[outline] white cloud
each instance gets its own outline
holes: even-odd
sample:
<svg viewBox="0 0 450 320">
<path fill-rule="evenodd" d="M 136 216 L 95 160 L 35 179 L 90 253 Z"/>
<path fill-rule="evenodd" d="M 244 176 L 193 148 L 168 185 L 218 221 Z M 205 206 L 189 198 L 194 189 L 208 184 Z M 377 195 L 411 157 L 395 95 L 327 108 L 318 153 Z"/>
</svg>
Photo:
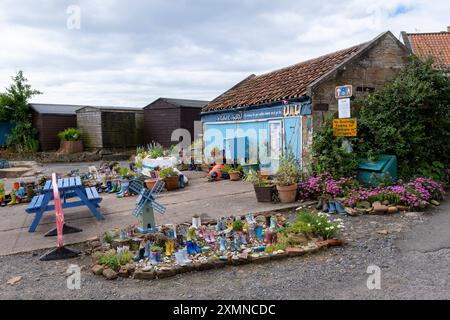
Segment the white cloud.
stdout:
<svg viewBox="0 0 450 320">
<path fill-rule="evenodd" d="M 130 0 L 124 1 L 81 0 L 77 2 L 81 9 L 81 30 L 66 29 L 67 7 L 75 1 L 45 1 L 3 0 L 0 4 L 0 38 L 2 45 L 0 52 L 0 88 L 9 85 L 10 77 L 18 70 L 23 70 L 34 87 L 44 92 L 36 101 L 52 103 L 71 103 L 143 106 L 160 96 L 212 99 L 251 73 L 261 73 L 292 64 L 369 40 L 388 29 L 398 37 L 401 31 L 439 31 L 447 28 L 450 5 L 449 1 L 399 0 L 303 1 L 292 0 L 278 1 L 201 0 L 147 1 Z"/>
</svg>

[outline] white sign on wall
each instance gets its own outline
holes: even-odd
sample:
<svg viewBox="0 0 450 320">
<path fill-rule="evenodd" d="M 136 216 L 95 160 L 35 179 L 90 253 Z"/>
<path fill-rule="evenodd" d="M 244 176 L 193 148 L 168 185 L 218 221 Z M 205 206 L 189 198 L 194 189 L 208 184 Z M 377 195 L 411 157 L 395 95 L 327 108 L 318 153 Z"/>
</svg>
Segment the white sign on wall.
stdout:
<svg viewBox="0 0 450 320">
<path fill-rule="evenodd" d="M 346 98 L 342 99 L 339 99 L 338 102 L 338 115 L 340 119 L 351 118 L 350 103 L 350 98 Z"/>
</svg>

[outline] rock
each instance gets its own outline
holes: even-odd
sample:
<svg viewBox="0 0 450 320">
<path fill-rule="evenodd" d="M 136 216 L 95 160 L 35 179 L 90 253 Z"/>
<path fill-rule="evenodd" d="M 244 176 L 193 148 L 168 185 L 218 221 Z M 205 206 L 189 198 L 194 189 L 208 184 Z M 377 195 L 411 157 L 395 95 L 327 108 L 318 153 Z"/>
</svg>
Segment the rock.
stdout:
<svg viewBox="0 0 450 320">
<path fill-rule="evenodd" d="M 408 207 L 400 205 L 398 205 L 396 206 L 399 211 L 407 211 L 408 209 Z"/>
<path fill-rule="evenodd" d="M 157 278 L 160 279 L 171 277 L 175 276 L 177 273 L 177 269 L 175 268 L 170 268 L 172 269 L 162 270 L 158 270 L 156 273 Z"/>
<path fill-rule="evenodd" d="M 91 272 L 92 270 L 93 274 L 98 275 L 102 275 L 104 270 L 104 267 L 101 265 L 94 265 L 91 269 Z"/>
<path fill-rule="evenodd" d="M 388 212 L 389 214 L 393 214 L 398 213 L 398 208 L 395 206 L 390 206 L 392 207 L 388 207 Z"/>
<path fill-rule="evenodd" d="M 8 280 L 7 283 L 9 285 L 14 285 L 18 283 L 22 280 L 22 276 L 17 276 L 15 277 L 14 277 Z"/>
<path fill-rule="evenodd" d="M 345 207 L 345 210 L 348 215 L 353 216 L 358 216 L 359 214 L 359 212 L 355 209 L 349 207 Z"/>
<path fill-rule="evenodd" d="M 328 242 L 326 241 L 320 241 L 316 242 L 316 243 L 319 248 L 319 249 L 326 248 L 329 246 Z"/>
<path fill-rule="evenodd" d="M 93 249 L 94 249 L 98 248 L 102 246 L 102 244 L 99 240 L 95 240 L 90 242 L 89 241 L 89 246 Z"/>
<path fill-rule="evenodd" d="M 120 277 L 124 278 L 128 278 L 130 274 L 130 270 L 125 266 L 122 266 L 119 271 L 118 274 Z"/>
<path fill-rule="evenodd" d="M 389 200 L 385 200 L 381 203 L 384 205 L 389 206 L 390 203 Z"/>
<path fill-rule="evenodd" d="M 287 248 L 286 251 L 290 257 L 293 257 L 303 255 L 305 253 L 303 249 L 301 248 L 293 247 L 291 248 Z"/>
<path fill-rule="evenodd" d="M 378 214 L 382 214 L 388 212 L 388 207 L 385 205 L 379 204 L 375 204 L 373 205 L 374 213 Z"/>
<path fill-rule="evenodd" d="M 111 280 L 117 279 L 118 275 L 115 271 L 109 268 L 105 268 L 107 269 L 104 269 L 102 275 L 103 273 L 103 275 L 106 279 Z"/>
<path fill-rule="evenodd" d="M 379 231 L 375 231 L 379 234 L 384 235 L 388 235 L 389 233 L 389 231 L 387 230 L 377 230 Z"/>
<path fill-rule="evenodd" d="M 383 204 L 379 201 L 376 201 L 372 203 L 372 207 L 379 206 Z"/>
<path fill-rule="evenodd" d="M 287 252 L 283 251 L 281 252 L 275 252 L 270 255 L 270 258 L 273 260 L 279 260 L 289 257 L 289 254 Z"/>
<path fill-rule="evenodd" d="M 366 212 L 367 214 L 366 209 L 359 208 L 355 208 L 355 212 L 356 210 L 357 214 L 362 215 L 366 214 Z"/>
<path fill-rule="evenodd" d="M 155 279 L 156 275 L 156 271 L 155 273 L 152 269 L 152 271 L 147 271 L 147 272 L 140 270 L 136 270 L 133 276 L 134 279 L 145 280 L 151 280 Z"/>
<path fill-rule="evenodd" d="M 328 243 L 328 246 L 341 246 L 343 245 L 343 241 L 339 239 L 329 239 L 325 241 Z"/>
<path fill-rule="evenodd" d="M 440 203 L 439 202 L 435 200 L 431 200 L 430 203 L 435 206 L 440 206 Z"/>
</svg>

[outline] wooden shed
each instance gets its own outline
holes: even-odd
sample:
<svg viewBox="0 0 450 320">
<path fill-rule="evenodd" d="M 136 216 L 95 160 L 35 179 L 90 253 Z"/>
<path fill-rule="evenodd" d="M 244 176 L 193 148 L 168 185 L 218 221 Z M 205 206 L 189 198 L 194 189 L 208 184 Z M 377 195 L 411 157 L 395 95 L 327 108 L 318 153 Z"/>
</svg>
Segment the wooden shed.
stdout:
<svg viewBox="0 0 450 320">
<path fill-rule="evenodd" d="M 194 122 L 199 121 L 202 108 L 206 106 L 210 101 L 163 98 L 159 98 L 144 108 L 144 140 L 146 144 L 153 142 L 157 142 L 166 147 L 168 147 L 175 143 L 171 139 L 172 132 L 176 129 L 181 128 L 189 130 L 191 137 L 194 137 Z"/>
<path fill-rule="evenodd" d="M 32 103 L 30 106 L 32 110 L 33 126 L 38 130 L 40 147 L 41 151 L 59 150 L 60 142 L 57 136 L 58 133 L 68 128 L 76 128 L 77 124 L 76 115 L 76 110 L 81 108 L 83 106 L 77 105 L 49 104 L 44 104 Z"/>
<path fill-rule="evenodd" d="M 83 143 L 86 148 L 129 148 L 143 145 L 143 134 L 144 110 L 137 108 L 100 107 L 86 106 L 76 111 L 76 116 L 77 126 L 82 135 Z"/>
</svg>

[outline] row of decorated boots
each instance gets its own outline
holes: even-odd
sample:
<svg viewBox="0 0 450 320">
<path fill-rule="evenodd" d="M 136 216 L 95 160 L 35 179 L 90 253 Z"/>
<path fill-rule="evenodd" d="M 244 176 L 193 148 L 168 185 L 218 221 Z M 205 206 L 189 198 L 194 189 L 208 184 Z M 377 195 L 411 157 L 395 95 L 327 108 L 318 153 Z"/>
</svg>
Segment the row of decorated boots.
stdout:
<svg viewBox="0 0 450 320">
<path fill-rule="evenodd" d="M 317 210 L 320 210 L 325 213 L 336 214 L 344 215 L 347 214 L 341 202 L 337 201 L 333 201 L 319 200 L 319 201 L 316 207 Z"/>
<path fill-rule="evenodd" d="M 4 187 L 4 183 L 0 183 L 0 206 L 2 207 L 14 205 L 21 203 L 27 203 L 31 201 L 35 193 L 33 184 L 26 184 L 23 182 L 15 182 L 13 185 L 13 189 L 7 195 Z"/>
</svg>

